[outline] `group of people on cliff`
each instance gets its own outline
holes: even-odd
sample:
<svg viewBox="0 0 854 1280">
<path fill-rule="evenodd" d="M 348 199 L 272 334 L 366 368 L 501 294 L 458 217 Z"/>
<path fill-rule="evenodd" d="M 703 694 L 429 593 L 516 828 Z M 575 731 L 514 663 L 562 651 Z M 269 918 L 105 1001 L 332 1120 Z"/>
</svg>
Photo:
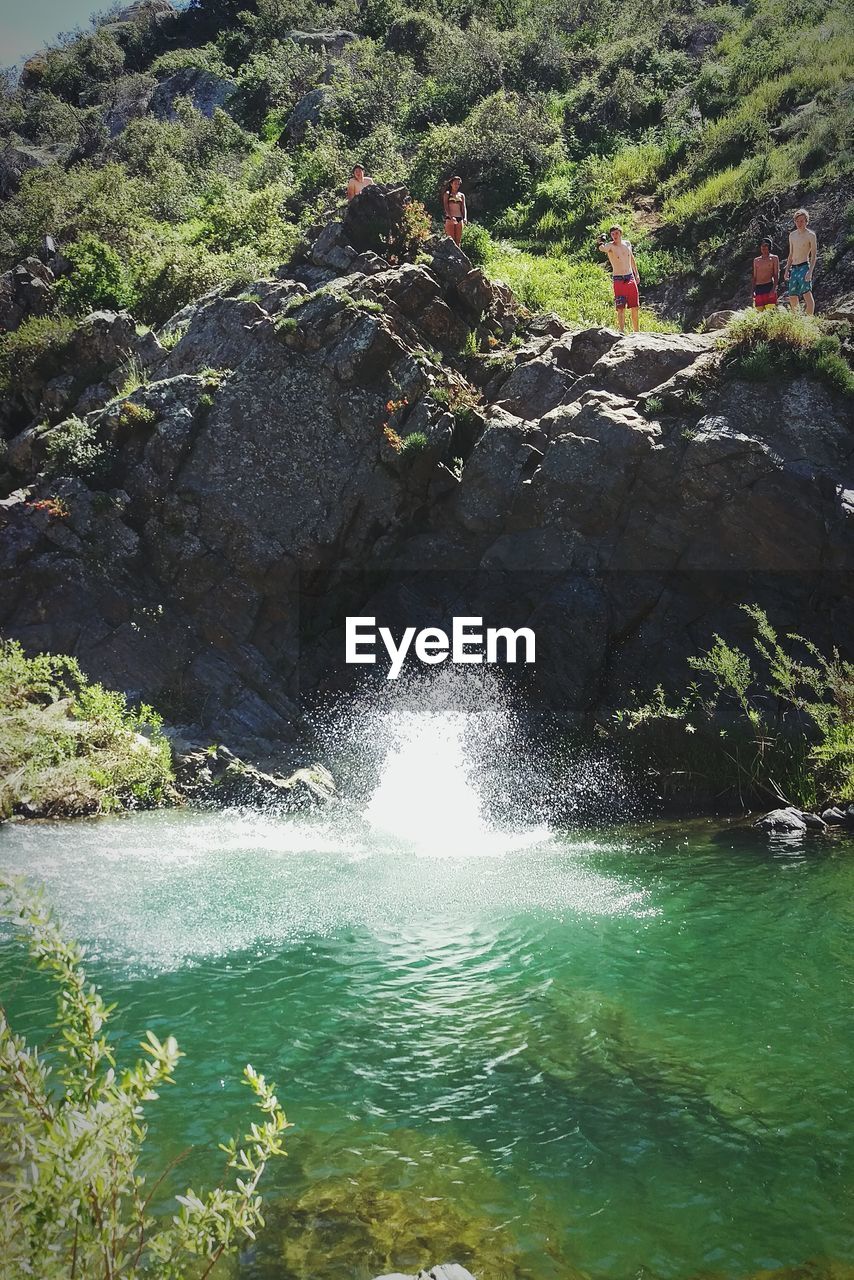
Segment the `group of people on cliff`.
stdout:
<svg viewBox="0 0 854 1280">
<path fill-rule="evenodd" d="M 798 312 L 802 303 L 806 313 L 813 316 L 815 308 L 812 286 L 818 253 L 817 236 L 809 227 L 809 213 L 801 207 L 793 216 L 794 228 L 789 234 L 789 250 L 783 273 L 784 290 L 782 294 L 794 312 Z M 597 248 L 608 257 L 611 269 L 617 325 L 622 334 L 625 330 L 626 310 L 630 314 L 633 332 L 639 331 L 640 277 L 631 242 L 624 238 L 622 226 L 615 224 L 599 236 Z M 752 284 L 754 307 L 760 310 L 776 307 L 780 298 L 780 261 L 771 238 L 766 236 L 761 239 L 759 255 L 753 261 Z M 468 221 L 466 201 L 461 178 L 455 174 L 444 187 L 442 194 L 445 232 L 457 245 L 461 245 L 463 228 Z M 375 181 L 365 173 L 364 165 L 358 164 L 353 169 L 347 188 L 347 200 L 352 200 Z"/>
<path fill-rule="evenodd" d="M 812 287 L 818 252 L 816 233 L 809 229 L 809 212 L 801 207 L 793 216 L 794 226 L 788 237 L 788 255 L 783 271 L 784 290 L 781 295 L 786 298 L 792 311 L 798 313 L 802 302 L 806 314 L 813 315 L 816 309 Z M 639 296 L 640 276 L 631 243 L 623 237 L 622 227 L 616 224 L 599 237 L 598 249 L 608 257 L 611 266 L 618 327 L 624 333 L 626 309 L 630 312 L 633 330 L 639 330 Z M 780 261 L 770 237 L 762 237 L 759 255 L 754 259 L 752 273 L 752 291 L 754 307 L 759 310 L 776 307 L 780 298 Z"/>
<path fill-rule="evenodd" d="M 462 178 L 456 174 L 445 184 L 442 194 L 445 232 L 460 247 L 463 228 L 468 219 L 465 195 L 462 189 Z M 357 164 L 353 169 L 347 187 L 347 201 L 352 200 L 368 186 L 374 185 L 374 180 L 367 175 L 363 165 Z"/>
</svg>

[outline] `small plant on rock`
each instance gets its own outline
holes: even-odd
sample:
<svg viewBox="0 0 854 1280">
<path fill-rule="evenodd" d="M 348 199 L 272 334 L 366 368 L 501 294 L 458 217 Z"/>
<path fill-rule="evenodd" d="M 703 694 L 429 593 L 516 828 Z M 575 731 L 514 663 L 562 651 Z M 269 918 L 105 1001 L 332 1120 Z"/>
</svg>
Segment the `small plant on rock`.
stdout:
<svg viewBox="0 0 854 1280">
<path fill-rule="evenodd" d="M 98 440 L 97 427 L 75 415 L 56 426 L 49 436 L 46 447 L 47 470 L 54 475 L 74 475 L 90 479 L 97 477 L 103 471 L 108 459 L 108 452 Z"/>
<path fill-rule="evenodd" d="M 423 431 L 416 431 L 411 433 L 402 439 L 399 450 L 400 454 L 409 457 L 413 457 L 426 451 L 429 446 L 428 436 Z"/>
<path fill-rule="evenodd" d="M 157 415 L 151 408 L 128 401 L 122 405 L 119 415 L 119 425 L 124 428 L 130 430 L 152 426 L 157 421 Z"/>
</svg>

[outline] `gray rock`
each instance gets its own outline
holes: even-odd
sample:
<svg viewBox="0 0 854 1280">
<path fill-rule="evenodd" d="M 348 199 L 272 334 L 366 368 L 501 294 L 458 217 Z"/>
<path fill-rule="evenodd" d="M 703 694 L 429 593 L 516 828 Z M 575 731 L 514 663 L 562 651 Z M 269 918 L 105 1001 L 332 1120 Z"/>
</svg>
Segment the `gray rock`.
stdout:
<svg viewBox="0 0 854 1280">
<path fill-rule="evenodd" d="M 642 333 L 629 335 L 611 346 L 591 367 L 588 376 L 591 382 L 612 392 L 632 398 L 663 384 L 679 370 L 693 363 L 711 348 L 715 338 L 705 335 L 671 335 Z"/>
<path fill-rule="evenodd" d="M 801 834 L 807 830 L 808 826 L 801 811 L 791 807 L 774 809 L 756 820 L 753 825 L 755 829 L 767 834 Z"/>
<path fill-rule="evenodd" d="M 323 31 L 309 31 L 293 30 L 287 33 L 286 37 L 299 46 L 324 55 L 330 59 L 339 59 L 344 53 L 349 45 L 359 38 L 356 32 L 344 29 Z"/>
<path fill-rule="evenodd" d="M 176 784 L 179 794 L 194 804 L 221 807 L 251 807 L 276 812 L 325 806 L 337 798 L 333 777 L 323 765 L 315 764 L 301 768 L 287 776 L 263 771 L 237 757 L 226 747 L 215 744 L 202 748 L 173 735 L 171 742 L 175 767 Z"/>
<path fill-rule="evenodd" d="M 54 273 L 36 257 L 30 257 L 12 269 L 0 274 L 0 330 L 13 331 L 19 328 L 23 321 L 33 316 L 44 316 L 52 309 Z"/>
<path fill-rule="evenodd" d="M 8 141 L 0 150 L 0 198 L 7 199 L 17 191 L 24 174 L 32 169 L 43 168 L 53 165 L 64 166 L 68 161 L 72 151 L 71 145 L 64 143 L 51 143 L 38 146 L 18 141 Z"/>
<path fill-rule="evenodd" d="M 715 332 L 723 329 L 740 313 L 733 310 L 720 310 L 712 313 L 704 319 L 702 327 L 704 332 Z"/>
<path fill-rule="evenodd" d="M 146 114 L 150 107 L 153 96 L 158 86 L 157 80 L 151 75 L 133 75 L 123 77 L 117 81 L 105 113 L 105 123 L 111 137 L 115 137 L 124 131 L 132 120 L 140 118 Z"/>
<path fill-rule="evenodd" d="M 832 321 L 836 321 L 854 325 L 854 295 L 838 303 L 828 311 L 825 318 Z"/>
<path fill-rule="evenodd" d="M 342 224 L 338 222 L 330 222 L 323 229 L 312 246 L 310 252 L 310 260 L 316 266 L 329 268 L 337 272 L 344 272 L 351 268 L 357 256 L 356 252 L 344 237 Z"/>
<path fill-rule="evenodd" d="M 148 109 L 156 118 L 168 121 L 175 120 L 177 116 L 175 105 L 178 99 L 188 98 L 195 109 L 209 119 L 217 109 L 226 109 L 229 99 L 237 87 L 236 82 L 216 75 L 210 71 L 194 67 L 184 67 L 159 82 L 150 99 Z"/>
<path fill-rule="evenodd" d="M 529 420 L 537 420 L 561 403 L 575 380 L 572 374 L 561 369 L 550 354 L 516 366 L 497 394 L 501 405 L 509 412 Z"/>
<path fill-rule="evenodd" d="M 321 125 L 326 108 L 332 103 L 332 91 L 323 85 L 306 92 L 296 104 L 289 115 L 284 127 L 282 138 L 291 144 L 297 144 L 304 139 L 307 129 L 311 126 Z"/>
</svg>

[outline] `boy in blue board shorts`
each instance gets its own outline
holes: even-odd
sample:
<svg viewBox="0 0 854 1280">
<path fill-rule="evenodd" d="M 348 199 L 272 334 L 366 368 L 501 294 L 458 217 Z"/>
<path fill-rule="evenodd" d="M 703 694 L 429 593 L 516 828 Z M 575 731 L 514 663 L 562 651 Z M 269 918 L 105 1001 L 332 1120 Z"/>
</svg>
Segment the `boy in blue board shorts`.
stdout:
<svg viewBox="0 0 854 1280">
<path fill-rule="evenodd" d="M 817 236 L 808 229 L 809 215 L 805 209 L 799 209 L 794 216 L 795 229 L 789 234 L 789 250 L 784 277 L 788 285 L 788 297 L 790 306 L 793 312 L 799 312 L 801 298 L 806 312 L 810 315 L 814 314 L 815 306 L 812 289 L 813 279 L 817 258 Z"/>
</svg>

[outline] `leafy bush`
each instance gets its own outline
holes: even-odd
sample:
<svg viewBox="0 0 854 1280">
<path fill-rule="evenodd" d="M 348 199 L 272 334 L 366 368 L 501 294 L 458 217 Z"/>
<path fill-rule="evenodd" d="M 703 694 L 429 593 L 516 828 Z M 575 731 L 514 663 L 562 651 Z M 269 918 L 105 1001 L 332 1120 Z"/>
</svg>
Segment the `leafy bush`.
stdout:
<svg viewBox="0 0 854 1280">
<path fill-rule="evenodd" d="M 54 428 L 49 434 L 46 447 L 47 474 L 66 476 L 79 476 L 89 479 L 99 478 L 104 471 L 109 460 L 109 455 L 103 444 L 99 442 L 97 428 L 79 417 L 73 416 Z"/>
<path fill-rule="evenodd" d="M 650 702 L 617 714 L 618 723 L 631 732 L 661 720 L 682 721 L 692 733 L 701 730 L 700 748 L 706 762 L 694 761 L 694 769 L 713 769 L 722 783 L 747 800 L 769 797 L 808 808 L 832 799 L 854 801 L 854 663 L 842 659 L 836 648 L 828 657 L 806 638 L 790 632 L 782 642 L 759 605 L 741 606 L 752 622 L 754 657 L 716 634 L 707 653 L 689 658 L 689 665 L 706 684 L 692 683 L 680 703 L 670 706 L 662 689 L 657 689 Z M 669 765 L 685 766 L 685 759 L 670 759 Z M 798 646 L 804 656 L 796 656 L 791 646 Z"/>
<path fill-rule="evenodd" d="M 0 335 L 0 394 L 9 395 L 18 386 L 34 376 L 44 382 L 61 372 L 69 338 L 74 328 L 74 321 L 66 317 L 31 317 L 22 324 L 18 330 Z"/>
<path fill-rule="evenodd" d="M 484 265 L 496 250 L 489 232 L 483 226 L 470 222 L 464 227 L 461 247 L 474 265 Z"/>
<path fill-rule="evenodd" d="M 56 290 L 58 299 L 63 307 L 71 313 L 84 314 L 100 308 L 121 308 L 133 306 L 135 298 L 126 267 L 115 250 L 95 235 L 87 233 L 63 251 L 70 264 L 70 272 L 58 281 Z"/>
<path fill-rule="evenodd" d="M 64 47 L 49 50 L 45 56 L 41 79 L 42 87 L 70 102 L 76 103 L 82 94 L 93 85 L 115 79 L 124 67 L 124 54 L 119 44 L 109 32 L 99 28 L 78 38 Z"/>
<path fill-rule="evenodd" d="M 253 53 L 241 68 L 237 81 L 238 87 L 229 105 L 245 128 L 260 132 L 270 112 L 276 112 L 281 126 L 300 98 L 319 83 L 324 69 L 323 56 L 289 41 L 276 41 L 270 47 Z"/>
<path fill-rule="evenodd" d="M 833 389 L 847 396 L 854 396 L 854 373 L 842 354 L 841 343 L 836 335 L 824 331 L 821 321 L 813 317 L 782 310 L 748 311 L 730 323 L 719 341 L 724 354 L 724 366 L 730 373 L 755 380 L 766 381 L 806 374 L 817 376 Z"/>
<path fill-rule="evenodd" d="M 498 92 L 478 104 L 460 126 L 441 125 L 431 128 L 418 147 L 413 163 L 411 177 L 413 191 L 427 203 L 438 203 L 441 185 L 453 172 L 463 174 L 465 190 L 474 195 L 481 206 L 490 210 L 496 210 L 519 199 L 529 190 L 532 183 L 561 157 L 559 127 L 533 103 L 515 94 Z"/>
<path fill-rule="evenodd" d="M 43 654 L 28 659 L 17 642 L 0 642 L 0 716 L 5 724 L 0 749 L 0 814 L 8 815 L 26 803 L 28 811 L 46 815 L 69 815 L 112 811 L 125 807 L 148 807 L 162 803 L 169 795 L 173 778 L 170 746 L 162 734 L 160 717 L 145 704 L 136 711 L 129 709 L 124 696 L 89 681 L 73 658 Z"/>
<path fill-rule="evenodd" d="M 52 1048 L 40 1053 L 11 1029 L 4 1011 L 0 1009 L 0 1083 L 3 1090 L 5 1151 L 3 1214 L 0 1218 L 0 1250 L 8 1280 L 63 1280 L 67 1277 L 121 1276 L 125 1280 L 169 1280 L 209 1276 L 218 1259 L 236 1249 L 263 1225 L 258 1187 L 270 1160 L 284 1155 L 283 1136 L 289 1125 L 270 1084 L 248 1064 L 243 1072 L 263 1117 L 242 1140 L 223 1144 L 228 1168 L 235 1171 L 233 1188 L 218 1187 L 202 1198 L 191 1189 L 177 1199 L 181 1209 L 169 1222 L 157 1221 L 148 1209 L 157 1183 L 149 1190 L 138 1166 L 146 1136 L 144 1104 L 157 1099 L 160 1088 L 172 1081 L 181 1054 L 172 1035 L 162 1042 L 149 1030 L 141 1046 L 146 1056 L 121 1072 L 104 1028 L 112 1012 L 85 973 L 81 948 L 66 939 L 38 896 L 18 885 L 0 883 L 1 911 L 28 934 L 30 958 L 56 985 L 58 1034 Z"/>
</svg>

